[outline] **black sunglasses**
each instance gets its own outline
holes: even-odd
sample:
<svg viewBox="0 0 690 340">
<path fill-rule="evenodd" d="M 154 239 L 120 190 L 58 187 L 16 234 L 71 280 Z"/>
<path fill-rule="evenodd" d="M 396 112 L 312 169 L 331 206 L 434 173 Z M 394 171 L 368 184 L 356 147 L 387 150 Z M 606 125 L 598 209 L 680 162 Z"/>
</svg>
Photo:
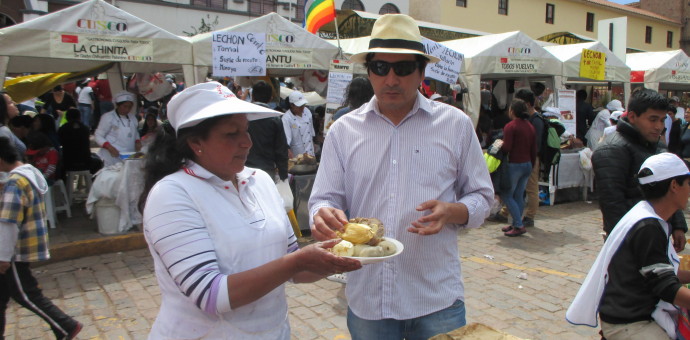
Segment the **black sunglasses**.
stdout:
<svg viewBox="0 0 690 340">
<path fill-rule="evenodd" d="M 403 61 L 391 63 L 385 61 L 377 60 L 375 61 L 371 61 L 367 63 L 368 70 L 378 76 L 387 76 L 391 67 L 396 75 L 402 77 L 407 76 L 411 74 L 421 66 L 421 63 L 418 61 Z"/>
</svg>

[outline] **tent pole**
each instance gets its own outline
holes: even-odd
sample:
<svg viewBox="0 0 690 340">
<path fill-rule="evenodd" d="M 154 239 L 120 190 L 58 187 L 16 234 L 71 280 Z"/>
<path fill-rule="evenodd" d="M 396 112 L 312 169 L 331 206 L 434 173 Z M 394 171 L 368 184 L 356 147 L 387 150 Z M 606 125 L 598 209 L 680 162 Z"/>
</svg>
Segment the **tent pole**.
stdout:
<svg viewBox="0 0 690 340">
<path fill-rule="evenodd" d="M 340 45 L 340 41 L 338 25 L 337 16 L 337 11 L 336 14 L 334 18 L 335 22 L 336 37 L 338 44 L 339 55 L 339 59 L 344 59 L 343 51 Z"/>
</svg>

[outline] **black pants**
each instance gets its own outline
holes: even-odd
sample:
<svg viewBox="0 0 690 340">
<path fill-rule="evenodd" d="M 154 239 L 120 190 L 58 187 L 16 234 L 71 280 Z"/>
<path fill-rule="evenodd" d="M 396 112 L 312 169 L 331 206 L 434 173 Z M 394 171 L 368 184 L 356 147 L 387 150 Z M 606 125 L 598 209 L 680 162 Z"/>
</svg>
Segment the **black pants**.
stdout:
<svg viewBox="0 0 690 340">
<path fill-rule="evenodd" d="M 2 312 L 0 315 L 0 339 L 4 339 L 4 334 L 6 319 L 5 315 L 8 302 L 11 298 L 24 307 L 30 310 L 49 324 L 57 339 L 63 339 L 67 337 L 69 333 L 77 327 L 77 321 L 67 315 L 43 295 L 36 279 L 32 275 L 29 263 L 23 262 L 12 262 L 11 266 L 4 274 L 0 274 L 0 308 Z"/>
</svg>

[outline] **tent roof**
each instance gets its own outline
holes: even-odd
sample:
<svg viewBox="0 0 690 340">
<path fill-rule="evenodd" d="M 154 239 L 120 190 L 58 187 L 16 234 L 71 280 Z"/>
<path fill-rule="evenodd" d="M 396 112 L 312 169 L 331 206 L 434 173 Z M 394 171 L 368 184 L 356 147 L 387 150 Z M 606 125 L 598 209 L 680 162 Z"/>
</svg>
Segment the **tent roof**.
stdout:
<svg viewBox="0 0 690 340">
<path fill-rule="evenodd" d="M 676 50 L 672 51 L 647 52 L 637 53 L 631 53 L 626 55 L 626 64 L 634 71 L 642 71 L 659 68 L 667 68 L 674 69 L 678 68 L 678 63 L 687 63 L 690 59 L 682 50 Z"/>
<path fill-rule="evenodd" d="M 293 23 L 276 13 L 273 12 L 241 24 L 221 29 L 214 32 L 246 32 L 267 33 L 266 44 L 267 55 L 283 55 L 290 54 L 290 50 L 300 49 L 310 51 L 312 67 L 306 68 L 325 70 L 329 69 L 330 61 L 338 54 L 338 49 L 331 44 Z M 196 66 L 212 66 L 212 31 L 189 38 L 193 45 L 194 61 Z M 288 73 L 293 70 L 303 71 L 306 67 L 285 67 Z M 288 36 L 295 37 L 290 41 L 284 40 Z"/>
<path fill-rule="evenodd" d="M 556 75 L 560 74 L 561 62 L 555 57 L 538 44 L 530 37 L 524 33 L 519 31 L 509 32 L 441 42 L 444 45 L 454 50 L 464 54 L 465 60 L 463 64 L 463 73 L 468 74 L 479 74 L 486 75 L 494 73 L 508 74 L 504 72 L 496 72 L 498 62 L 500 57 L 520 59 L 518 58 L 536 59 L 539 64 L 538 71 L 540 75 Z"/>
<path fill-rule="evenodd" d="M 177 36 L 109 4 L 102 0 L 90 0 L 26 22 L 0 29 L 0 56 L 10 57 L 6 72 L 72 72 L 84 70 L 115 61 L 120 63 L 123 71 L 129 72 L 176 71 L 181 69 L 180 64 L 192 64 L 191 44 L 186 39 Z M 109 52 L 104 52 L 104 46 L 115 47 Z M 86 47 L 80 57 L 75 57 L 82 47 Z"/>
<path fill-rule="evenodd" d="M 579 78 L 580 62 L 583 49 L 587 49 L 605 53 L 606 54 L 607 80 L 610 81 L 629 82 L 630 68 L 611 51 L 600 42 L 596 41 L 576 44 L 565 45 L 545 46 L 544 48 L 563 62 L 563 76 L 571 78 Z"/>
</svg>

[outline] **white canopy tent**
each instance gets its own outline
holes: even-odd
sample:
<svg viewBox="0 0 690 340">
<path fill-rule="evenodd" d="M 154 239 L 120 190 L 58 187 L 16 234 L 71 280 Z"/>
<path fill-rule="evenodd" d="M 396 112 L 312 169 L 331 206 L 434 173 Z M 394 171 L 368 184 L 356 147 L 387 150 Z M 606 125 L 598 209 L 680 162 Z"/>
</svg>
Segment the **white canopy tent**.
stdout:
<svg viewBox="0 0 690 340">
<path fill-rule="evenodd" d="M 556 89 L 565 88 L 565 83 L 585 83 L 589 84 L 615 82 L 624 84 L 625 91 L 625 104 L 629 96 L 629 86 L 625 86 L 625 84 L 630 82 L 630 73 L 631 69 L 626 64 L 604 45 L 599 41 L 589 42 L 576 44 L 547 46 L 544 47 L 547 51 L 557 57 L 562 63 L 562 71 L 561 75 L 556 77 Z M 583 49 L 592 50 L 605 53 L 606 57 L 605 72 L 605 80 L 596 80 L 580 77 L 580 63 Z"/>
<path fill-rule="evenodd" d="M 649 52 L 626 54 L 626 63 L 631 69 L 631 84 L 642 84 L 647 88 L 655 90 L 690 90 L 690 58 L 681 50 L 676 50 L 672 51 Z"/>
<path fill-rule="evenodd" d="M 4 84 L 5 74 L 10 73 L 32 73 L 77 72 L 116 62 L 115 66 L 108 71 L 112 91 L 116 92 L 123 89 L 123 81 L 111 81 L 122 78 L 122 72 L 145 72 L 183 73 L 188 82 L 192 77 L 192 51 L 190 42 L 111 5 L 101 0 L 91 0 L 29 21 L 5 28 L 0 30 L 0 85 Z"/>
<path fill-rule="evenodd" d="M 293 76 L 302 75 L 305 70 L 329 70 L 330 61 L 336 57 L 339 49 L 274 12 L 242 24 L 218 30 L 222 32 L 243 32 L 266 33 L 267 73 L 272 76 Z M 193 45 L 194 63 L 198 77 L 205 77 L 213 65 L 212 52 L 212 36 L 213 32 L 196 35 L 190 39 Z"/>
<path fill-rule="evenodd" d="M 554 77 L 560 75 L 562 62 L 538 44 L 530 37 L 519 31 L 440 42 L 444 45 L 458 52 L 463 53 L 465 58 L 461 72 L 461 78 L 470 92 L 464 97 L 465 110 L 476 125 L 481 106 L 480 87 L 481 80 L 505 80 L 509 79 L 526 81 L 531 80 L 543 80 L 547 82 L 547 87 L 554 88 Z"/>
</svg>

